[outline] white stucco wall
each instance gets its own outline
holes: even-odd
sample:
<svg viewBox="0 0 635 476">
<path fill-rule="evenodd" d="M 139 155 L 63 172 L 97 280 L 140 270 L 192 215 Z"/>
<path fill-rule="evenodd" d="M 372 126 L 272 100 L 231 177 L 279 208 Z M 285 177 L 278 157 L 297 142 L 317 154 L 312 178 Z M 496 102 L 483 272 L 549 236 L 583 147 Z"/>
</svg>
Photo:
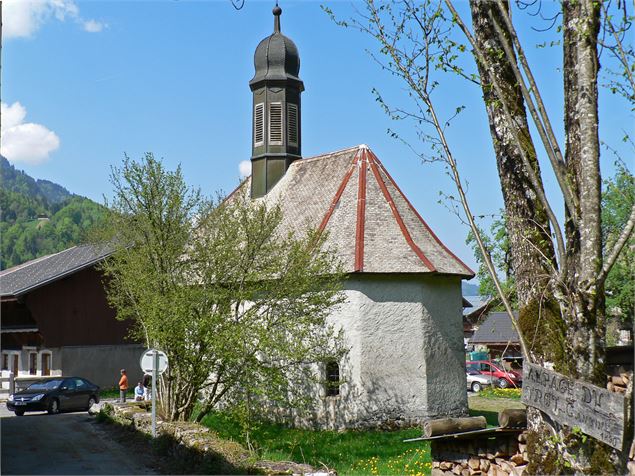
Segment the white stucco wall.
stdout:
<svg viewBox="0 0 635 476">
<path fill-rule="evenodd" d="M 405 425 L 419 423 L 426 419 L 444 415 L 459 416 L 467 414 L 467 399 L 465 379 L 460 279 L 456 277 L 431 277 L 396 275 L 352 275 L 344 284 L 347 301 L 330 318 L 331 323 L 343 328 L 350 351 L 340 366 L 341 377 L 345 380 L 338 397 L 326 397 L 323 389 L 319 389 L 318 416 L 319 426 L 331 428 Z"/>
</svg>

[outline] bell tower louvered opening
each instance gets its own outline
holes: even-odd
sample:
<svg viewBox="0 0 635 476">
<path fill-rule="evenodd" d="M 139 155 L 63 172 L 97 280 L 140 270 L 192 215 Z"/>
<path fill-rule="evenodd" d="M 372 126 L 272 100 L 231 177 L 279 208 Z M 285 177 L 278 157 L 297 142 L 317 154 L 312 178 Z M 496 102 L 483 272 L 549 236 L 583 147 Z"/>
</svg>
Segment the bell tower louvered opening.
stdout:
<svg viewBox="0 0 635 476">
<path fill-rule="evenodd" d="M 300 59 L 297 48 L 291 40 L 280 32 L 280 17 L 282 10 L 277 6 L 273 9 L 274 19 L 274 33 L 261 41 L 257 48 L 254 56 L 255 76 L 249 83 L 253 96 L 253 124 L 251 198 L 257 198 L 267 194 L 284 175 L 292 162 L 301 158 L 301 107 L 300 96 L 305 87 L 299 76 Z"/>
<path fill-rule="evenodd" d="M 270 145 L 283 145 L 283 129 L 282 106 L 282 102 L 272 103 L 271 102 L 269 110 L 269 141 Z"/>
<path fill-rule="evenodd" d="M 254 146 L 256 147 L 260 146 L 264 144 L 264 103 L 260 103 L 255 106 L 254 111 Z"/>
<path fill-rule="evenodd" d="M 289 145 L 298 147 L 298 108 L 296 104 L 289 103 L 287 106 L 287 121 L 288 141 Z"/>
</svg>

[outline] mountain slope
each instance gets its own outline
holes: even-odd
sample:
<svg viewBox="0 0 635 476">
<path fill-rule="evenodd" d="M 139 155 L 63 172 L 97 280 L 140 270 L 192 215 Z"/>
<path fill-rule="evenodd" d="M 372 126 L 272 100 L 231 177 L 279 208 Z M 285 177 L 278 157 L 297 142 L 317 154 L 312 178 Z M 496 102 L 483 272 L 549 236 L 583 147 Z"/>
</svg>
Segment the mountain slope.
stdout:
<svg viewBox="0 0 635 476">
<path fill-rule="evenodd" d="M 86 198 L 71 193 L 59 184 L 46 180 L 36 180 L 24 172 L 16 169 L 4 157 L 0 156 L 0 234 L 1 238 L 0 249 L 0 269 L 5 269 L 41 256 L 61 251 L 84 241 L 88 231 L 102 220 L 105 214 L 104 207 Z"/>
<path fill-rule="evenodd" d="M 47 180 L 34 179 L 23 171 L 17 169 L 4 157 L 0 155 L 0 181 L 3 189 L 23 194 L 33 198 L 44 200 L 50 204 L 55 204 L 60 203 L 70 198 L 72 194 L 62 186 Z"/>
</svg>

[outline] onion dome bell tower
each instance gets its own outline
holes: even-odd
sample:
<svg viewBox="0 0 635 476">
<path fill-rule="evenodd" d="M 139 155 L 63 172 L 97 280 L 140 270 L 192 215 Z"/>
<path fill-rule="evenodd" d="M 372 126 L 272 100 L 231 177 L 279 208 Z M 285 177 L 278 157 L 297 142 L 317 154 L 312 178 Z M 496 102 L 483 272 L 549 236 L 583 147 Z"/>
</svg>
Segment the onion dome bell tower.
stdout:
<svg viewBox="0 0 635 476">
<path fill-rule="evenodd" d="M 300 61 L 298 50 L 293 41 L 281 33 L 280 24 L 281 8 L 276 5 L 273 10 L 274 20 L 274 32 L 260 42 L 256 49 L 254 57 L 255 75 L 249 83 L 253 96 L 253 114 L 252 167 L 251 196 L 257 198 L 266 195 L 284 175 L 289 166 L 293 161 L 301 158 L 301 111 L 300 96 L 305 87 L 299 77 Z"/>
</svg>

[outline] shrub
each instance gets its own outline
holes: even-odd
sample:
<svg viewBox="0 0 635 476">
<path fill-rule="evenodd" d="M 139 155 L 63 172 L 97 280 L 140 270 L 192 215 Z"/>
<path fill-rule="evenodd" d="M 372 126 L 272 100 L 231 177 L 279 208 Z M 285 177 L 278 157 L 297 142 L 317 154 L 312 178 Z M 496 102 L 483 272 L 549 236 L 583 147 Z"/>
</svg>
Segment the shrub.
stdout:
<svg viewBox="0 0 635 476">
<path fill-rule="evenodd" d="M 96 421 L 100 423 L 105 422 L 112 422 L 113 418 L 114 409 L 112 405 L 108 403 L 104 403 L 101 408 L 99 412 L 96 416 Z"/>
<path fill-rule="evenodd" d="M 480 392 L 480 396 L 487 398 L 506 398 L 510 399 L 519 400 L 521 396 L 521 388 L 511 388 L 503 389 L 495 387 L 489 387 L 484 389 Z"/>
</svg>

